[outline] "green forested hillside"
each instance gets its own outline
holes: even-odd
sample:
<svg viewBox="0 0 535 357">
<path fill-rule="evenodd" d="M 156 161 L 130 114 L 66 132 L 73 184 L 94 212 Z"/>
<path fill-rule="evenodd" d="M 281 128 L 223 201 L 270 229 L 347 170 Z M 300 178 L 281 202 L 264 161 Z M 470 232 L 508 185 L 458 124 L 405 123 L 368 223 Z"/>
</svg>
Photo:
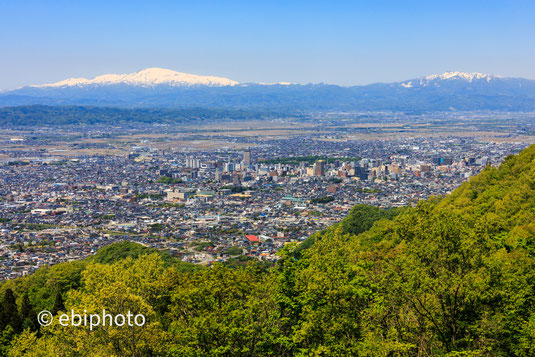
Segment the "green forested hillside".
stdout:
<svg viewBox="0 0 535 357">
<path fill-rule="evenodd" d="M 518 155 L 509 157 L 499 169 L 488 168 L 448 196 L 419 203 L 417 207 L 398 210 L 386 210 L 357 205 L 343 222 L 317 234 L 303 246 L 288 245 L 281 253 L 281 260 L 274 268 L 265 270 L 255 266 L 233 268 L 217 265 L 209 269 L 191 270 L 166 262 L 166 258 L 150 251 L 123 254 L 118 247 L 109 248 L 99 257 L 86 261 L 58 265 L 38 272 L 33 276 L 5 283 L 0 288 L 3 307 L 0 315 L 4 350 L 15 356 L 151 356 L 501 356 L 535 356 L 535 147 L 530 147 Z M 102 311 L 143 313 L 148 320 L 144 327 L 100 327 L 93 330 L 81 327 L 63 327 L 56 323 L 38 330 L 33 325 L 29 306 L 38 311 L 43 308 L 65 311 Z M 119 254 L 122 259 L 107 259 Z"/>
</svg>

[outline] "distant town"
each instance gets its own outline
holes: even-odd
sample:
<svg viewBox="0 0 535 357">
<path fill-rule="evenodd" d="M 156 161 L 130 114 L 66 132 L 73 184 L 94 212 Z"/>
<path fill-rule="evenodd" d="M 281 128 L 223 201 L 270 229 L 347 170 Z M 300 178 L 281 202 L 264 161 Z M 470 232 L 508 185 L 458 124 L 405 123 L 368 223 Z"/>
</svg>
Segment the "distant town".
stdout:
<svg viewBox="0 0 535 357">
<path fill-rule="evenodd" d="M 352 137 L 352 130 L 316 130 L 305 125 L 303 130 L 249 128 L 246 136 L 240 130 L 229 136 L 222 128 L 209 134 L 191 131 L 186 138 L 170 139 L 149 133 L 129 142 L 120 141 L 123 132 L 110 135 L 117 128 L 95 129 L 89 134 L 77 135 L 70 129 L 58 134 L 49 129 L 26 131 L 3 131 L 0 139 L 0 279 L 10 279 L 31 273 L 42 266 L 85 258 L 104 246 L 117 241 L 128 240 L 167 251 L 185 261 L 206 265 L 218 262 L 257 260 L 273 261 L 278 259 L 277 251 L 289 242 L 299 242 L 344 218 L 352 207 L 358 204 L 368 204 L 387 208 L 414 205 L 420 200 L 447 194 L 487 166 L 496 166 L 507 156 L 528 146 L 521 133 L 505 134 L 506 140 L 497 140 L 499 133 L 491 140 L 483 140 L 475 135 L 450 133 L 443 135 L 413 134 L 394 128 L 398 135 L 381 137 L 387 128 L 365 132 L 358 128 L 359 137 Z"/>
</svg>

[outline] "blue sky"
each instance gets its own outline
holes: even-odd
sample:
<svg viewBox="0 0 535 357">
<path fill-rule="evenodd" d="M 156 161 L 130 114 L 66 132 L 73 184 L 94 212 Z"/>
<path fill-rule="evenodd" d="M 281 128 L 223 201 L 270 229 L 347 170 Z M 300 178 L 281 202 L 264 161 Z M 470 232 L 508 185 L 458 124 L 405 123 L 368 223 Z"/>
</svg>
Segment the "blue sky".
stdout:
<svg viewBox="0 0 535 357">
<path fill-rule="evenodd" d="M 535 1 L 380 1 L 290 1 L 134 1 L 30 1 L 0 0 L 0 89 L 11 89 L 22 85 L 54 82 L 70 77 L 91 77 L 108 73 L 127 73 L 150 67 L 161 67 L 194 74 L 222 76 L 242 82 L 273 82 L 284 81 L 300 83 L 320 82 L 347 85 L 397 81 L 449 70 L 490 73 L 535 79 Z"/>
</svg>

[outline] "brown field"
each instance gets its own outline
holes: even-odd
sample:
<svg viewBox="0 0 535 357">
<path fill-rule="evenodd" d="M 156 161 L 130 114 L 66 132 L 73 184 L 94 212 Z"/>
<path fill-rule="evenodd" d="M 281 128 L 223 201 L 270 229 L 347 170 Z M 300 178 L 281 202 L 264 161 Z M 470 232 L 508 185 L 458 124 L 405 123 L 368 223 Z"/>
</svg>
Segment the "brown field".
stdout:
<svg viewBox="0 0 535 357">
<path fill-rule="evenodd" d="M 179 125 L 162 128 L 162 133 L 145 133 L 140 131 L 129 134 L 119 132 L 110 138 L 90 137 L 76 139 L 81 133 L 70 130 L 54 132 L 50 131 L 49 135 L 54 135 L 54 140 L 46 144 L 29 146 L 21 142 L 14 142 L 9 139 L 29 135 L 26 131 L 0 130 L 0 160 L 10 157 L 1 151 L 40 151 L 54 157 L 74 157 L 80 155 L 124 155 L 131 151 L 133 145 L 165 150 L 206 150 L 220 148 L 241 149 L 252 144 L 235 142 L 232 138 L 252 138 L 260 144 L 264 141 L 274 139 L 284 139 L 305 135 L 312 138 L 318 134 L 317 140 L 332 141 L 365 140 L 388 140 L 404 138 L 471 137 L 484 142 L 514 142 L 535 143 L 535 135 L 520 135 L 515 132 L 515 126 L 510 124 L 496 124 L 481 122 L 463 124 L 458 121 L 449 125 L 442 123 L 344 123 L 337 125 L 313 122 L 252 121 L 242 122 L 228 122 Z M 83 144 L 111 146 L 104 148 L 83 148 Z"/>
</svg>

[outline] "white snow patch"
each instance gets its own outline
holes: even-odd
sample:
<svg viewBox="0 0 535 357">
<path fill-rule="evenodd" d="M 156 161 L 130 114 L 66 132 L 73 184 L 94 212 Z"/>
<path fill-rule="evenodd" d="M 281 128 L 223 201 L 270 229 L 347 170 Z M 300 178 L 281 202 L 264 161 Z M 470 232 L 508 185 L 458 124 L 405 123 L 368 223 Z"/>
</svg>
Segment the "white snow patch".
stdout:
<svg viewBox="0 0 535 357">
<path fill-rule="evenodd" d="M 441 74 L 430 75 L 420 78 L 420 83 L 427 82 L 439 79 L 439 80 L 460 79 L 467 80 L 465 81 L 471 82 L 475 79 L 486 79 L 488 83 L 493 79 L 500 78 L 502 77 L 494 75 L 488 74 L 484 74 L 475 72 L 473 73 L 461 72 L 451 71 L 449 72 L 445 72 Z"/>
</svg>

